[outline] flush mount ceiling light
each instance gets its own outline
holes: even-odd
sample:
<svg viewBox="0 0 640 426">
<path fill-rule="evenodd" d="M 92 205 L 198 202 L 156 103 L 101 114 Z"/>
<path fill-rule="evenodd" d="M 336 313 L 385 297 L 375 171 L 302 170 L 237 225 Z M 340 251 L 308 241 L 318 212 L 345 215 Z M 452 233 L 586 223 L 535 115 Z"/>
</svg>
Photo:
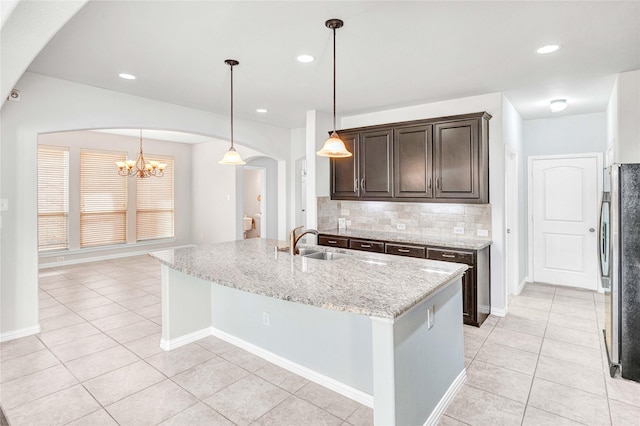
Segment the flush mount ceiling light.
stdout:
<svg viewBox="0 0 640 426">
<path fill-rule="evenodd" d="M 344 24 L 342 20 L 338 19 L 330 19 L 325 22 L 325 26 L 333 30 L 333 35 L 333 131 L 330 137 L 325 141 L 321 150 L 316 153 L 318 155 L 333 158 L 342 158 L 351 157 L 352 153 L 348 151 L 343 141 L 339 137 L 336 131 L 336 46 L 335 37 L 336 29 L 343 27 Z"/>
<path fill-rule="evenodd" d="M 300 55 L 296 58 L 298 62 L 305 63 L 309 63 L 314 61 L 315 59 L 313 56 L 305 54 L 301 55 Z"/>
<path fill-rule="evenodd" d="M 140 129 L 139 149 L 139 154 L 136 161 L 130 160 L 115 162 L 119 169 L 117 173 L 121 176 L 125 176 L 143 178 L 147 178 L 152 176 L 159 177 L 164 176 L 164 169 L 166 168 L 166 164 L 155 161 L 151 161 L 147 162 L 144 158 L 143 154 L 142 137 L 142 129 Z"/>
<path fill-rule="evenodd" d="M 543 46 L 536 50 L 537 53 L 540 54 L 547 54 L 552 53 L 556 51 L 560 48 L 560 45 L 556 45 L 555 44 L 551 45 L 547 45 Z"/>
<path fill-rule="evenodd" d="M 257 107 L 256 112 L 261 113 L 266 113 L 268 112 L 267 109 L 262 108 L 258 108 Z"/>
<path fill-rule="evenodd" d="M 121 73 L 117 75 L 122 79 L 131 80 L 135 80 L 136 78 L 137 77 L 131 74 L 125 73 Z"/>
<path fill-rule="evenodd" d="M 230 165 L 242 165 L 246 164 L 242 159 L 239 153 L 235 149 L 233 145 L 234 141 L 233 134 L 233 67 L 239 64 L 238 60 L 228 59 L 224 62 L 230 66 L 231 76 L 231 106 L 230 110 L 231 122 L 231 144 L 229 150 L 225 154 L 222 160 L 219 161 L 219 164 Z"/>
<path fill-rule="evenodd" d="M 555 99 L 557 100 L 552 100 L 550 103 L 550 110 L 553 112 L 558 112 L 563 110 L 567 108 L 567 103 L 566 99 Z"/>
</svg>

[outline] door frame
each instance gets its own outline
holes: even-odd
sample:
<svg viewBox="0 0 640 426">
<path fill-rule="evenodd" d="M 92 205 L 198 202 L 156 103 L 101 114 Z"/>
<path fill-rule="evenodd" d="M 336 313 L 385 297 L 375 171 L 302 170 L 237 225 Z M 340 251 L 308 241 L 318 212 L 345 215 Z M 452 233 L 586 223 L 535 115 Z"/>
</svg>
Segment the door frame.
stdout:
<svg viewBox="0 0 640 426">
<path fill-rule="evenodd" d="M 537 160 L 579 159 L 582 158 L 596 158 L 596 163 L 597 175 L 596 180 L 597 184 L 596 191 L 597 206 L 596 207 L 600 205 L 602 197 L 603 179 L 603 172 L 597 172 L 603 170 L 603 152 L 592 152 L 590 153 L 562 154 L 558 155 L 539 155 L 527 157 L 527 197 L 528 201 L 527 208 L 527 230 L 528 268 L 527 281 L 533 282 L 534 278 L 534 271 L 533 266 L 534 252 L 533 248 L 534 244 L 533 237 L 533 194 L 532 190 L 533 186 L 533 162 Z M 603 292 L 600 281 L 596 276 L 597 286 L 597 291 L 601 293 Z M 598 217 L 597 211 L 595 216 Z"/>
<path fill-rule="evenodd" d="M 520 281 L 520 256 L 519 215 L 519 195 L 520 191 L 519 180 L 519 154 L 517 150 L 507 145 L 505 149 L 505 223 L 510 229 L 515 250 L 515 264 L 511 265 L 509 251 L 509 247 L 505 240 L 505 263 L 506 301 L 510 295 L 518 295 L 522 290 L 522 286 Z M 510 282 L 510 270 L 515 277 L 515 282 Z M 514 182 L 512 189 L 511 195 L 509 182 Z M 510 162 L 513 162 L 513 168 L 509 167 Z M 505 235 L 507 229 L 505 226 Z M 510 218 L 513 220 L 511 223 Z"/>
</svg>

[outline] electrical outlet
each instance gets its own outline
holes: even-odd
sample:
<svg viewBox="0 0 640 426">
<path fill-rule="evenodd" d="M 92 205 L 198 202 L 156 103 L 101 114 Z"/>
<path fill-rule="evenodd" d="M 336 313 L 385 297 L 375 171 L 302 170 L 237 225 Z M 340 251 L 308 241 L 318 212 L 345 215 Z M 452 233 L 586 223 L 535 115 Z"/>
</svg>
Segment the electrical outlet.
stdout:
<svg viewBox="0 0 640 426">
<path fill-rule="evenodd" d="M 269 327 L 270 323 L 270 317 L 269 313 L 265 312 L 263 312 L 263 325 L 267 327 Z"/>
<path fill-rule="evenodd" d="M 346 228 L 346 222 L 345 218 L 338 218 L 338 227 L 339 229 L 343 229 Z"/>
<path fill-rule="evenodd" d="M 434 307 L 433 305 L 429 307 L 427 311 L 427 325 L 428 329 L 431 329 L 433 327 L 434 319 Z"/>
<path fill-rule="evenodd" d="M 341 215 L 344 216 L 349 216 L 350 214 L 350 210 L 348 209 L 341 209 Z"/>
<path fill-rule="evenodd" d="M 477 236 L 482 237 L 488 237 L 488 230 L 484 229 L 478 229 L 477 232 Z"/>
<path fill-rule="evenodd" d="M 397 223 L 399 224 L 396 224 L 396 228 L 399 230 L 404 230 L 406 229 L 406 225 L 401 223 Z"/>
<path fill-rule="evenodd" d="M 464 234 L 464 227 L 454 227 L 453 229 L 453 233 L 456 234 Z"/>
</svg>

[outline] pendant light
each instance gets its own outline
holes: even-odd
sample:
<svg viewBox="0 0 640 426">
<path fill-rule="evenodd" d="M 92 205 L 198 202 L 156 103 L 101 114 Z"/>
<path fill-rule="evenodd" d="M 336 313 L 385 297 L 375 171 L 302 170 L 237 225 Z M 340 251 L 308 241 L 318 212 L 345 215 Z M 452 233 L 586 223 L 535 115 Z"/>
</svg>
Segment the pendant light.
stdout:
<svg viewBox="0 0 640 426">
<path fill-rule="evenodd" d="M 336 52 L 335 31 L 344 25 L 343 21 L 339 19 L 330 19 L 325 22 L 325 26 L 333 30 L 333 131 L 330 137 L 325 141 L 321 150 L 316 153 L 316 155 L 333 158 L 342 158 L 351 157 L 352 153 L 348 151 L 343 141 L 339 137 L 336 131 Z"/>
<path fill-rule="evenodd" d="M 233 145 L 234 141 L 233 134 L 233 67 L 239 64 L 238 60 L 228 59 L 224 62 L 230 66 L 231 74 L 231 140 L 231 145 L 229 149 L 225 154 L 222 160 L 219 161 L 219 164 L 230 165 L 242 165 L 246 164 L 242 159 L 239 153 L 235 149 Z"/>
</svg>

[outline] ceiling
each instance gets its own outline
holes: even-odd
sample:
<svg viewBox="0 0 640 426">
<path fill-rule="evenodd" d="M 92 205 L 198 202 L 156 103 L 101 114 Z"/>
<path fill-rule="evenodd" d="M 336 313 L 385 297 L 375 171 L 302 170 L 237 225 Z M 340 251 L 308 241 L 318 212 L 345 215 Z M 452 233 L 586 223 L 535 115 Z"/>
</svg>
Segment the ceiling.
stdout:
<svg viewBox="0 0 640 426">
<path fill-rule="evenodd" d="M 231 57 L 241 62 L 234 70 L 234 114 L 239 117 L 287 128 L 304 127 L 306 110 L 332 111 L 332 32 L 323 25 L 326 19 L 341 18 L 346 24 L 337 31 L 337 115 L 354 114 L 502 91 L 525 119 L 605 111 L 616 73 L 640 69 L 640 1 L 562 2 L 516 1 L 512 2 L 348 1 L 91 1 L 53 38 L 29 67 L 29 71 L 85 84 L 223 114 L 229 114 L 229 68 L 223 61 Z M 557 98 L 567 98 L 569 106 L 563 113 L 549 113 L 548 102 Z M 543 57 L 534 51 L 545 44 L 561 44 L 561 50 Z M 317 60 L 307 64 L 296 62 L 297 54 L 312 54 Z M 123 80 L 117 75 L 123 72 L 137 76 L 137 80 Z M 257 113 L 255 108 L 266 108 L 268 113 Z"/>
</svg>

